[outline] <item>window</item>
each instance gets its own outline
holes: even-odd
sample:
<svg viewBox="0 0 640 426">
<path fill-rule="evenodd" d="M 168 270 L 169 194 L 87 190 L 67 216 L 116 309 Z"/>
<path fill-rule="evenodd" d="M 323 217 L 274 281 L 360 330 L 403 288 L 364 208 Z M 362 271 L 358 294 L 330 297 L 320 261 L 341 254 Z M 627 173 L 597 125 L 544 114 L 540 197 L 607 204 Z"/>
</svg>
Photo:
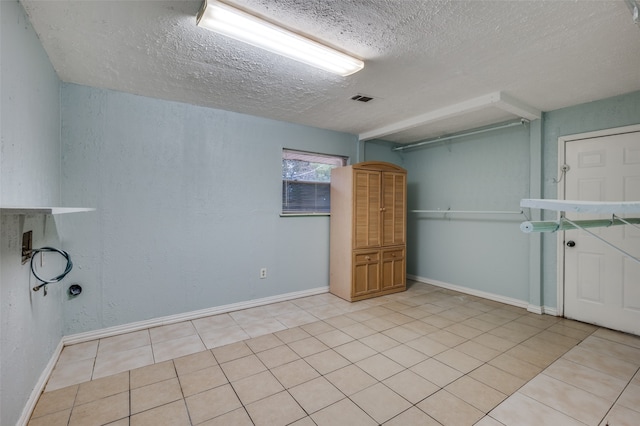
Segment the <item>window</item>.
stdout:
<svg viewBox="0 0 640 426">
<path fill-rule="evenodd" d="M 284 149 L 282 156 L 282 214 L 313 214 L 330 212 L 330 177 L 331 169 L 347 165 L 347 157 L 318 154 Z"/>
</svg>

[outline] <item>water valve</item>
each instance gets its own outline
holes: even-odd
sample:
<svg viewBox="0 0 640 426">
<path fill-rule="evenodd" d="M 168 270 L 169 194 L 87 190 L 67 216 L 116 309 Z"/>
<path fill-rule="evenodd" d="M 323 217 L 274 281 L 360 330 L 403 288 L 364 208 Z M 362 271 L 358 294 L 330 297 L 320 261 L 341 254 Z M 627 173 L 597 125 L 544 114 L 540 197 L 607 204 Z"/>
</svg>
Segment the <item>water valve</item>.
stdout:
<svg viewBox="0 0 640 426">
<path fill-rule="evenodd" d="M 79 295 L 82 291 L 82 287 L 78 284 L 72 284 L 69 288 L 69 294 L 74 297 Z"/>
</svg>

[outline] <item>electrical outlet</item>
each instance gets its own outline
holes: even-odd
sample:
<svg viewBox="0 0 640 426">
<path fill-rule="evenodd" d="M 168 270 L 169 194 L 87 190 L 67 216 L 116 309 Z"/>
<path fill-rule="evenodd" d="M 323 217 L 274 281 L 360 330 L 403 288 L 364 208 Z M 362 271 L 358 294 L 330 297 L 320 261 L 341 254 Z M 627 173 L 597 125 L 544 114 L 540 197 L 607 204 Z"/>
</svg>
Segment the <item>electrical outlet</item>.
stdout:
<svg viewBox="0 0 640 426">
<path fill-rule="evenodd" d="M 264 279 L 267 278 L 267 268 L 261 268 L 260 271 L 260 279 Z"/>
</svg>

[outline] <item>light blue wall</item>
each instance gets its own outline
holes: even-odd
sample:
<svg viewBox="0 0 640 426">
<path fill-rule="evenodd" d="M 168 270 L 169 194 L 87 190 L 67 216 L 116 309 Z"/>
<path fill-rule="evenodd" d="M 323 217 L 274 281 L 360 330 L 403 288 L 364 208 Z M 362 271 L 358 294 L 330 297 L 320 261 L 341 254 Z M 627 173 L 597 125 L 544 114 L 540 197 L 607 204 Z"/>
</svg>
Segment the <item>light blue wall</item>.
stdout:
<svg viewBox="0 0 640 426">
<path fill-rule="evenodd" d="M 404 167 L 404 159 L 401 154 L 391 150 L 398 144 L 382 140 L 372 140 L 365 142 L 361 142 L 361 155 L 362 161 L 383 161 L 395 164 L 401 167 Z"/>
<path fill-rule="evenodd" d="M 97 212 L 59 217 L 2 215 L 0 228 L 0 425 L 14 425 L 62 335 L 199 309 L 328 285 L 328 217 L 280 218 L 280 154 L 282 147 L 345 155 L 355 160 L 359 151 L 356 136 L 82 86 L 61 85 L 21 7 L 16 1 L 0 1 L 0 133 L 0 204 L 96 206 Z M 512 129 L 399 154 L 391 152 L 388 144 L 378 141 L 361 146 L 362 160 L 382 160 L 396 163 L 409 170 L 409 209 L 513 209 L 533 189 L 532 180 L 541 172 L 543 196 L 556 197 L 557 137 L 565 135 L 640 123 L 640 92 L 635 93 L 546 113 L 542 127 L 542 170 L 531 170 L 534 149 L 527 130 Z M 531 299 L 532 257 L 530 240 L 518 231 L 518 220 L 465 218 L 427 219 L 409 215 L 409 273 L 522 300 Z M 22 231 L 33 230 L 35 246 L 54 245 L 70 251 L 76 266 L 64 286 L 49 286 L 49 296 L 29 291 L 34 283 L 27 266 L 19 263 L 19 247 Z M 554 307 L 556 302 L 556 258 L 554 237 L 544 238 L 542 255 L 543 271 L 542 304 Z M 70 300 L 64 291 L 70 282 L 81 282 L 85 290 L 80 298 Z M 261 266 L 269 269 L 267 280 L 257 279 Z M 56 261 L 47 266 L 56 270 Z"/>
<path fill-rule="evenodd" d="M 2 19 L 1 36 L 2 72 L 0 76 L 2 87 L 2 153 L 1 162 L 2 186 L 1 191 L 2 203 L 6 205 L 43 205 L 60 203 L 60 127 L 59 100 L 60 82 L 21 6 L 17 1 L 2 1 Z"/>
<path fill-rule="evenodd" d="M 425 146 L 398 154 L 391 152 L 391 145 L 380 141 L 368 142 L 363 150 L 367 160 L 382 160 L 396 163 L 408 169 L 408 209 L 497 210 L 519 210 L 520 198 L 557 198 L 557 189 L 552 180 L 557 176 L 557 138 L 562 136 L 640 123 L 640 91 L 624 95 L 545 113 L 542 120 L 531 123 L 528 128 L 512 128 Z M 557 308 L 556 243 L 555 234 L 527 235 L 519 231 L 520 216 L 444 216 L 408 213 L 408 274 L 514 299 L 536 306 Z M 540 212 L 530 211 L 535 216 Z"/>
<path fill-rule="evenodd" d="M 0 162 L 0 205 L 56 205 L 60 203 L 60 121 L 59 98 L 60 83 L 45 53 L 20 4 L 15 1 L 0 1 L 0 131 L 1 135 Z M 0 425 L 15 425 L 31 393 L 62 337 L 63 311 L 65 294 L 61 287 L 49 286 L 48 296 L 44 297 L 42 291 L 35 293 L 29 289 L 37 283 L 28 270 L 30 266 L 21 264 L 21 240 L 23 231 L 33 231 L 33 247 L 52 245 L 60 248 L 55 223 L 51 217 L 37 216 L 2 215 L 0 221 Z M 60 267 L 54 257 L 41 272 L 45 276 L 49 276 Z"/>
<path fill-rule="evenodd" d="M 519 202 L 529 194 L 529 129 L 522 127 L 499 130 L 481 135 L 432 144 L 402 152 L 402 164 L 408 171 L 408 210 L 519 210 Z M 408 273 L 419 277 L 522 300 L 528 300 L 528 238 L 519 231 L 518 224 L 521 217 L 493 215 L 488 216 L 423 214 L 408 213 L 407 232 Z"/>
<path fill-rule="evenodd" d="M 640 91 L 624 95 L 557 110 L 545 113 L 544 118 L 543 149 L 543 192 L 544 198 L 557 198 L 557 186 L 552 180 L 558 176 L 558 138 L 563 136 L 631 125 L 640 124 Z M 556 306 L 557 302 L 557 251 L 555 234 L 544 234 L 543 239 L 543 274 L 545 302 L 546 306 Z M 547 212 L 546 219 L 555 219 L 555 214 Z"/>
<path fill-rule="evenodd" d="M 240 114 L 64 83 L 62 91 L 63 199 L 64 204 L 96 207 L 98 211 L 74 218 L 74 225 L 68 227 L 63 217 L 65 244 L 75 256 L 76 267 L 70 279 L 84 284 L 85 292 L 66 309 L 65 334 L 73 333 L 324 286 L 328 286 L 328 217 L 281 217 L 281 151 L 282 147 L 355 157 L 358 139 L 352 135 L 258 118 Z M 258 279 L 261 267 L 268 268 L 268 279 Z"/>
</svg>

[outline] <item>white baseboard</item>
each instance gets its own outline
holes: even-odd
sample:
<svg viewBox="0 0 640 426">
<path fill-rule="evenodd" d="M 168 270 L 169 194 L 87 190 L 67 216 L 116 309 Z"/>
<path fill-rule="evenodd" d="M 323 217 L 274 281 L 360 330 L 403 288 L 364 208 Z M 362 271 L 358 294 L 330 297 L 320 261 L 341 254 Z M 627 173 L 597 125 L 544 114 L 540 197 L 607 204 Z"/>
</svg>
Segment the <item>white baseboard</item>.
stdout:
<svg viewBox="0 0 640 426">
<path fill-rule="evenodd" d="M 17 423 L 16 426 L 26 426 L 28 423 L 40 396 L 44 390 L 47 383 L 52 373 L 64 346 L 63 339 L 61 339 L 53 353 L 48 363 L 39 378 L 33 389 Z"/>
<path fill-rule="evenodd" d="M 409 279 L 423 283 L 433 285 L 462 293 L 468 294 L 497 302 L 504 303 L 508 305 L 516 306 L 520 308 L 524 308 L 528 311 L 542 314 L 542 307 L 531 305 L 527 301 L 492 293 L 467 287 L 447 283 L 429 278 L 419 277 L 415 275 L 407 275 L 407 279 Z M 537 307 L 540 311 L 535 310 Z"/>
<path fill-rule="evenodd" d="M 559 316 L 557 308 L 553 307 L 542 306 L 542 313 L 545 314 L 553 316 Z"/>
<path fill-rule="evenodd" d="M 330 290 L 327 286 L 307 290 L 225 305 L 137 322 L 81 333 L 65 336 L 60 341 L 34 388 L 25 406 L 16 426 L 26 426 L 32 414 L 39 397 L 44 390 L 64 347 L 70 345 L 132 332 L 154 327 L 186 321 L 214 315 L 232 312 L 284 301 L 326 293 Z M 407 279 L 440 287 L 515 306 L 525 308 L 530 312 L 541 314 L 557 315 L 557 310 L 553 308 L 530 305 L 525 301 L 443 282 L 413 275 L 407 275 Z"/>
<path fill-rule="evenodd" d="M 329 291 L 328 285 L 307 290 L 289 293 L 225 305 L 194 311 L 162 317 L 100 329 L 92 331 L 70 335 L 63 337 L 63 342 L 65 346 L 113 336 L 165 325 L 192 320 L 204 317 L 236 311 L 289 300 L 325 293 Z"/>
<path fill-rule="evenodd" d="M 532 305 L 528 305 L 527 307 L 527 311 L 538 314 L 540 315 L 545 314 L 553 316 L 558 316 L 558 313 L 556 308 L 549 307 L 545 306 Z"/>
<path fill-rule="evenodd" d="M 541 315 L 544 313 L 544 307 L 542 306 L 528 304 L 526 308 L 528 312 L 531 312 L 536 314 Z"/>
<path fill-rule="evenodd" d="M 208 316 L 236 311 L 278 302 L 291 300 L 329 292 L 329 287 L 325 286 L 302 291 L 294 292 L 258 299 L 199 310 L 127 324 L 62 337 L 59 343 L 42 373 L 31 394 L 16 425 L 23 426 L 27 425 L 39 398 L 42 393 L 65 346 L 150 328 L 185 321 L 196 319 Z"/>
<path fill-rule="evenodd" d="M 554 316 L 558 316 L 557 308 L 553 307 L 541 306 L 530 304 L 526 301 L 495 294 L 452 284 L 432 279 L 411 275 L 407 275 L 407 279 L 411 279 L 420 282 L 464 293 L 510 305 L 527 309 L 527 311 L 538 314 L 545 314 Z"/>
</svg>

